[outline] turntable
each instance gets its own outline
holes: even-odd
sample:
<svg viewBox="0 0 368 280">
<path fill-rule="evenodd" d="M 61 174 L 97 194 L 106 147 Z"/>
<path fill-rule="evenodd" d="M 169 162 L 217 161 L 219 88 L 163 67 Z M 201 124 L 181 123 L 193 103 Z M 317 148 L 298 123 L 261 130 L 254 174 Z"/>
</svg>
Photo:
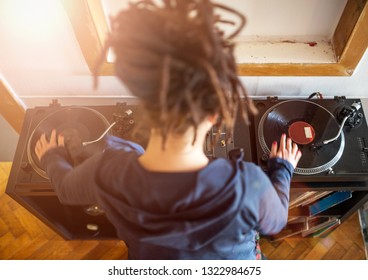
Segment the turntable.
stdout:
<svg viewBox="0 0 368 280">
<path fill-rule="evenodd" d="M 362 108 L 360 99 L 347 99 L 343 97 L 336 97 L 332 99 L 280 99 L 276 97 L 268 97 L 267 99 L 253 100 L 260 113 L 254 117 L 251 127 L 253 141 L 253 160 L 266 170 L 266 166 L 271 146 L 273 141 L 279 141 L 282 134 L 286 134 L 297 144 L 302 153 L 302 157 L 295 169 L 291 183 L 290 196 L 289 218 L 287 226 L 280 233 L 269 237 L 273 242 L 290 236 L 309 237 L 325 237 L 368 201 L 368 165 L 367 161 L 368 151 L 368 130 L 365 116 Z"/>
<path fill-rule="evenodd" d="M 35 154 L 35 148 L 36 143 L 42 134 L 50 135 L 51 129 L 56 129 L 57 135 L 62 134 L 65 140 L 65 144 L 68 150 L 73 166 L 79 165 L 82 162 L 87 158 L 104 149 L 102 142 L 97 142 L 87 146 L 81 144 L 89 139 L 97 139 L 110 125 L 107 119 L 100 113 L 96 110 L 86 107 L 70 107 L 68 108 L 64 108 L 51 113 L 41 120 L 31 134 L 27 146 L 27 157 L 32 168 L 42 177 L 47 178 L 45 171 L 41 167 L 38 159 Z"/>
<path fill-rule="evenodd" d="M 140 118 L 140 112 L 137 105 L 129 105 L 120 102 L 115 105 L 97 106 L 61 106 L 55 99 L 50 106 L 38 107 L 27 110 L 22 130 L 19 139 L 6 191 L 9 195 L 55 231 L 66 239 L 112 239 L 116 238 L 115 230 L 105 216 L 103 210 L 96 205 L 81 205 L 73 206 L 60 204 L 45 172 L 40 165 L 34 151 L 35 144 L 42 134 L 50 135 L 51 129 L 56 129 L 57 133 L 63 133 L 70 163 L 74 166 L 79 164 L 92 155 L 103 150 L 105 146 L 104 141 L 96 141 L 100 136 L 108 133 L 134 141 L 144 146 L 148 138 L 145 129 L 134 133 L 136 123 Z"/>
<path fill-rule="evenodd" d="M 256 146 L 256 162 L 264 168 L 268 157 L 272 141 L 278 141 L 283 133 L 292 139 L 298 146 L 302 153 L 302 157 L 294 171 L 293 182 L 364 182 L 368 180 L 368 165 L 367 161 L 368 151 L 368 129 L 360 99 L 347 99 L 343 97 L 336 97 L 332 99 L 300 99 L 284 100 L 270 97 L 265 100 L 254 100 L 260 114 L 255 116 L 254 127 Z"/>
</svg>

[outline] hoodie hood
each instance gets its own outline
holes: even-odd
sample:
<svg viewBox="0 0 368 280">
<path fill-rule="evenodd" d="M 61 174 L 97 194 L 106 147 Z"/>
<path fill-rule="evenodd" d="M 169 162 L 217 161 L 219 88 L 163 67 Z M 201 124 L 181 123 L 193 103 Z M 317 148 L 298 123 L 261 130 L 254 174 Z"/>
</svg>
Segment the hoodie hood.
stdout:
<svg viewBox="0 0 368 280">
<path fill-rule="evenodd" d="M 120 154 L 115 151 L 106 151 L 97 177 L 99 184 L 99 204 L 106 212 L 110 221 L 116 226 L 119 237 L 127 242 L 140 242 L 178 250 L 197 250 L 207 245 L 225 230 L 232 222 L 239 212 L 243 195 L 242 184 L 235 166 L 225 159 L 218 159 L 211 162 L 203 169 L 197 172 L 183 173 L 159 173 L 146 171 L 138 162 L 139 153 L 133 152 Z M 187 180 L 190 176 L 193 180 Z"/>
</svg>

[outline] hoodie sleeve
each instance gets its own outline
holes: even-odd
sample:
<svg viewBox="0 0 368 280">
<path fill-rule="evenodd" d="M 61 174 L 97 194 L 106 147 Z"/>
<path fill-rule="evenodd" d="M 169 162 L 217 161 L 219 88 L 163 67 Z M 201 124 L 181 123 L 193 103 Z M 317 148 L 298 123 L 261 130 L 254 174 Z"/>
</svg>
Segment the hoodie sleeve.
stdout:
<svg viewBox="0 0 368 280">
<path fill-rule="evenodd" d="M 263 234 L 276 234 L 284 228 L 287 222 L 288 215 L 289 199 L 290 185 L 292 176 L 294 169 L 292 165 L 287 161 L 280 158 L 271 158 L 268 162 L 268 176 L 271 183 L 271 187 L 267 187 L 265 188 L 260 200 L 259 210 L 260 214 L 259 219 L 259 226 L 258 230 Z"/>
<path fill-rule="evenodd" d="M 63 147 L 57 147 L 47 152 L 41 160 L 41 165 L 45 170 L 58 197 L 61 203 L 73 205 L 85 205 L 97 203 L 97 184 L 96 175 L 101 163 L 104 152 L 98 153 L 90 157 L 77 166 L 72 166 L 68 161 L 67 150 Z M 113 136 L 105 137 L 106 148 L 110 150 L 121 150 L 125 152 L 136 151 L 139 155 L 144 152 L 143 148 L 137 144 Z"/>
<path fill-rule="evenodd" d="M 289 194 L 291 177 L 294 169 L 290 163 L 280 158 L 274 158 L 269 160 L 268 169 L 268 175 L 258 166 L 254 164 L 248 163 L 245 166 L 243 178 L 245 181 L 245 193 L 243 211 L 243 220 L 252 228 L 254 228 L 262 234 L 268 235 L 278 233 L 287 223 L 289 199 Z"/>
<path fill-rule="evenodd" d="M 41 164 L 44 168 L 61 203 L 72 205 L 87 205 L 96 203 L 96 183 L 94 174 L 96 174 L 97 168 L 102 157 L 102 153 L 97 154 L 87 159 L 81 164 L 74 168 L 66 159 L 67 157 L 67 152 L 65 148 L 59 147 L 47 152 L 41 160 Z"/>
</svg>

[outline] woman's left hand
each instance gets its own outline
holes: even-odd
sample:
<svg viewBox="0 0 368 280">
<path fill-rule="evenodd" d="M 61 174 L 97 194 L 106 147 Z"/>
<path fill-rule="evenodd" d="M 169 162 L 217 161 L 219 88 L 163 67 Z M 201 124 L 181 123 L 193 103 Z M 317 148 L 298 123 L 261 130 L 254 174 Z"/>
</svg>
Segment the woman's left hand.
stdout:
<svg viewBox="0 0 368 280">
<path fill-rule="evenodd" d="M 54 128 L 51 133 L 50 140 L 50 141 L 47 140 L 45 134 L 42 134 L 40 138 L 37 142 L 35 146 L 35 152 L 38 159 L 41 160 L 45 153 L 50 150 L 59 146 L 64 146 L 64 137 L 60 134 L 57 138 L 56 135 L 56 131 Z"/>
<path fill-rule="evenodd" d="M 277 141 L 273 142 L 272 146 L 271 147 L 270 158 L 277 157 L 281 158 L 290 162 L 294 168 L 296 167 L 302 155 L 300 150 L 298 148 L 297 144 L 292 142 L 291 138 L 286 137 L 286 134 L 282 134 L 279 147 L 277 145 Z"/>
</svg>

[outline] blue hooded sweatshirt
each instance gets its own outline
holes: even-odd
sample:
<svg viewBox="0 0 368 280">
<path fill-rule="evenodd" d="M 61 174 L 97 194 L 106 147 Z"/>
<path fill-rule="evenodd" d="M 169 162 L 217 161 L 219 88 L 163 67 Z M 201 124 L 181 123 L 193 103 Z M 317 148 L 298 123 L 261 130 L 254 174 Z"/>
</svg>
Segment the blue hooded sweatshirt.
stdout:
<svg viewBox="0 0 368 280">
<path fill-rule="evenodd" d="M 74 168 L 68 160 L 68 151 L 60 146 L 47 152 L 41 161 L 61 203 L 72 205 L 81 205 L 96 204 L 103 209 L 107 217 L 116 229 L 118 238 L 125 241 L 129 250 L 129 259 L 256 259 L 256 232 L 267 235 L 278 233 L 287 223 L 290 182 L 294 169 L 290 163 L 280 158 L 269 159 L 267 175 L 258 165 L 243 161 L 241 153 L 235 153 L 231 159 L 218 158 L 212 161 L 204 168 L 193 172 L 151 172 L 140 165 L 138 158 L 144 151 L 142 147 L 134 143 L 112 136 L 106 138 L 107 148 L 102 152 L 96 153 Z"/>
</svg>

